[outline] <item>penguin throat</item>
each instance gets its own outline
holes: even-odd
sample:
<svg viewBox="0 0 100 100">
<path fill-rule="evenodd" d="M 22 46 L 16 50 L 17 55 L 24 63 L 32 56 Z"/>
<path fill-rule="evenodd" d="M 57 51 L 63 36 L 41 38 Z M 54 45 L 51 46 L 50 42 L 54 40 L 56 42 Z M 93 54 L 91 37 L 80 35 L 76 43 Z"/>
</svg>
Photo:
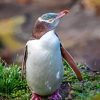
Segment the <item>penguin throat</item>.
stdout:
<svg viewBox="0 0 100 100">
<path fill-rule="evenodd" d="M 37 21 L 35 25 L 34 30 L 32 34 L 32 37 L 36 39 L 40 39 L 43 35 L 52 30 L 49 25 L 50 24 L 44 23 L 46 22 L 41 22 Z"/>
<path fill-rule="evenodd" d="M 53 31 L 55 30 L 50 30 L 48 31 L 46 31 L 36 32 L 32 34 L 33 39 L 39 39 L 46 34 L 48 34 L 48 33 L 49 31 Z"/>
</svg>

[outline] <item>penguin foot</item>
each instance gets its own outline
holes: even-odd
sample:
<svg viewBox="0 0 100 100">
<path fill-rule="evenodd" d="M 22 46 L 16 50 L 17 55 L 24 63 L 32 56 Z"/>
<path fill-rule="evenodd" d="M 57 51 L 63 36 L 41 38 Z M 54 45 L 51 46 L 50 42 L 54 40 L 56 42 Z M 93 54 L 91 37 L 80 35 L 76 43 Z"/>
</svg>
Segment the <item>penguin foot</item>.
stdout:
<svg viewBox="0 0 100 100">
<path fill-rule="evenodd" d="M 53 93 L 50 97 L 47 98 L 50 100 L 62 100 L 62 96 L 60 94 L 58 90 L 57 91 Z"/>
<path fill-rule="evenodd" d="M 42 100 L 42 99 L 38 94 L 34 93 L 32 93 L 32 98 L 29 100 Z"/>
</svg>

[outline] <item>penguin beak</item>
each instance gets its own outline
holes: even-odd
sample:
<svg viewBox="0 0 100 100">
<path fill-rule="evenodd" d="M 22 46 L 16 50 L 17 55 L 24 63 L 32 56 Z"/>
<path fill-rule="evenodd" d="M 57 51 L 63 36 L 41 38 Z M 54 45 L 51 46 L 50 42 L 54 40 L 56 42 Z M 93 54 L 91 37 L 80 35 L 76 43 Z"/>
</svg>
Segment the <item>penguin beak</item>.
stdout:
<svg viewBox="0 0 100 100">
<path fill-rule="evenodd" d="M 69 10 L 64 10 L 59 13 L 58 14 L 56 18 L 55 19 L 55 20 L 58 19 L 62 18 L 64 16 L 68 13 L 69 13 Z"/>
</svg>

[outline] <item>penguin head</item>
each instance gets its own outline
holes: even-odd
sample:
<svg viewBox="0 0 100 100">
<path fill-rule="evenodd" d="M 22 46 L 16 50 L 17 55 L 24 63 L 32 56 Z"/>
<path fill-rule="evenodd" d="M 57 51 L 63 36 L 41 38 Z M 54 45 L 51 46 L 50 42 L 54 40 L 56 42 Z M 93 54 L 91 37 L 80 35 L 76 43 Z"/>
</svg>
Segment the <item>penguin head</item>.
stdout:
<svg viewBox="0 0 100 100">
<path fill-rule="evenodd" d="M 39 16 L 38 20 L 40 23 L 44 23 L 46 25 L 49 30 L 55 29 L 58 25 L 60 21 L 61 18 L 68 13 L 68 10 L 64 10 L 64 11 L 59 12 L 61 13 L 49 13 L 43 14 L 40 18 Z"/>
<path fill-rule="evenodd" d="M 60 21 L 61 18 L 69 12 L 69 10 L 64 10 L 59 13 L 48 13 L 44 14 L 38 18 L 37 22 L 36 20 L 35 28 L 40 29 L 38 30 L 42 29 L 40 30 L 44 29 L 49 30 L 55 29 L 58 25 Z"/>
<path fill-rule="evenodd" d="M 56 13 L 45 13 L 47 14 L 43 14 L 40 18 L 39 16 L 38 21 L 44 23 L 49 30 L 55 29 L 58 25 L 60 20 L 61 19 L 56 19 L 56 18 L 58 14 Z"/>
<path fill-rule="evenodd" d="M 61 18 L 69 12 L 69 10 L 64 10 L 58 13 L 48 13 L 44 14 L 38 18 L 35 24 L 32 36 L 36 38 L 39 38 L 47 32 L 52 30 L 56 30 L 55 29 L 58 25 L 60 21 Z"/>
</svg>

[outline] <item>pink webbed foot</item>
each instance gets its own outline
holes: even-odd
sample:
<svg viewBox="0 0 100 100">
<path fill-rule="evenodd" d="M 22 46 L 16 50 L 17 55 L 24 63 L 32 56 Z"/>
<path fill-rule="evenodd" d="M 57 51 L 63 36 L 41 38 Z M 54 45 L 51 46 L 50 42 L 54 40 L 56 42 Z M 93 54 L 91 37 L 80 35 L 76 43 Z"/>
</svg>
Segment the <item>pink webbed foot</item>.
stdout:
<svg viewBox="0 0 100 100">
<path fill-rule="evenodd" d="M 29 100 L 42 100 L 42 99 L 38 94 L 32 93 L 32 98 Z"/>
<path fill-rule="evenodd" d="M 62 96 L 60 94 L 58 90 L 57 91 L 53 93 L 50 97 L 47 98 L 50 100 L 62 100 Z"/>
</svg>

